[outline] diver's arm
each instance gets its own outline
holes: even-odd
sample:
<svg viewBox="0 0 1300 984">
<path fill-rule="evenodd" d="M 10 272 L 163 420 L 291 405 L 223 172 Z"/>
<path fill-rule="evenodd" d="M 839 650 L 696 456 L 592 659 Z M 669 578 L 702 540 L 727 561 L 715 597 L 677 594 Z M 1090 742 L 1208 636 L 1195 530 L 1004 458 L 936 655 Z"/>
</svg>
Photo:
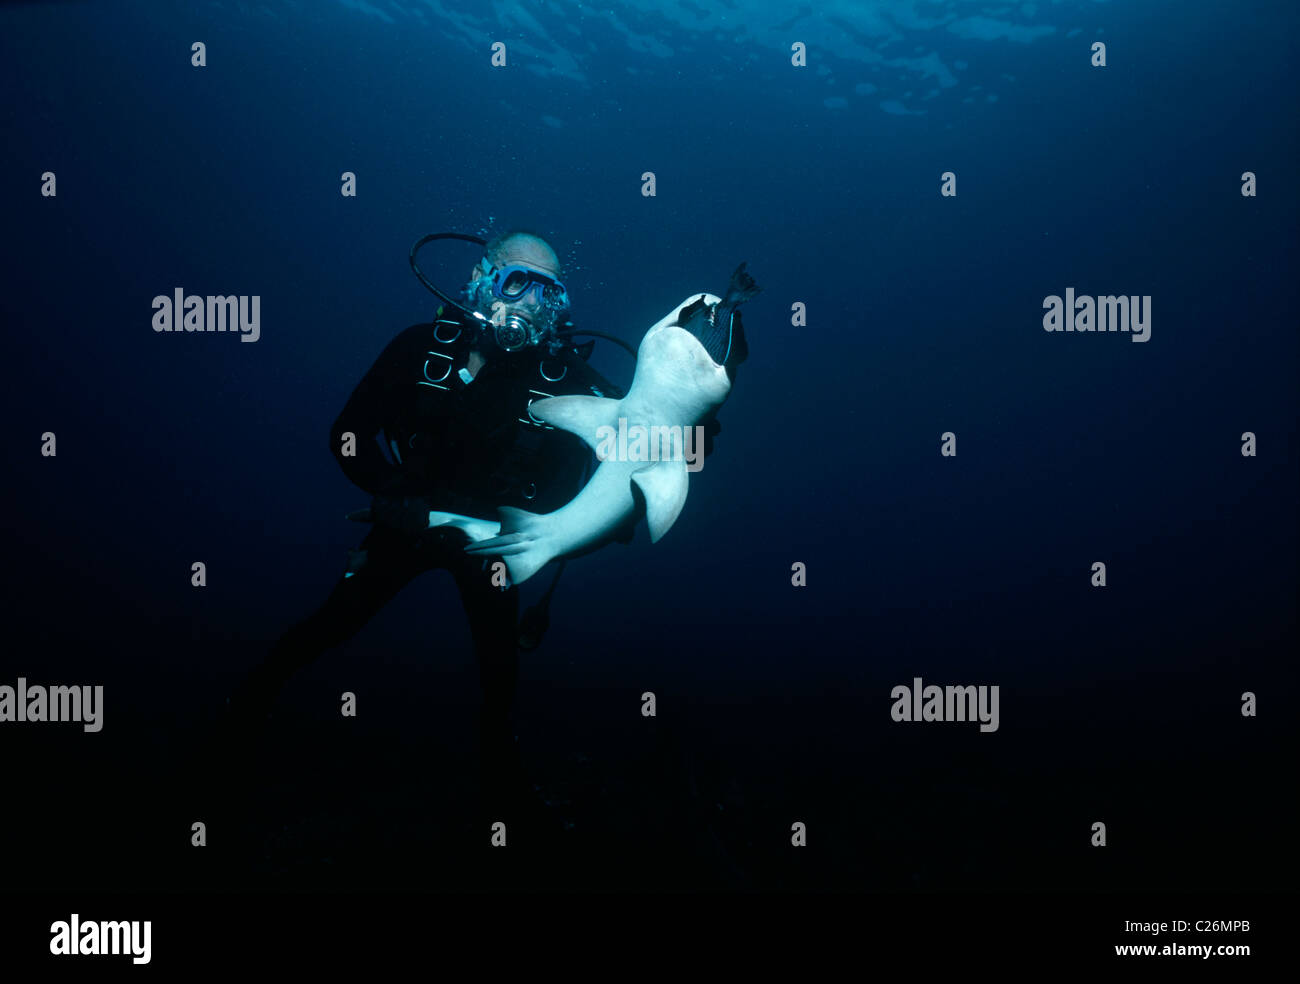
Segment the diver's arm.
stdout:
<svg viewBox="0 0 1300 984">
<path fill-rule="evenodd" d="M 390 462 L 380 449 L 376 439 L 383 428 L 384 417 L 389 407 L 399 366 L 417 331 L 423 327 L 416 325 L 399 334 L 384 350 L 357 386 L 331 428 L 330 435 L 331 450 L 344 473 L 351 482 L 372 495 L 379 495 L 394 491 L 405 477 L 402 469 Z M 349 432 L 354 435 L 354 454 L 345 456 L 343 435 Z"/>
</svg>

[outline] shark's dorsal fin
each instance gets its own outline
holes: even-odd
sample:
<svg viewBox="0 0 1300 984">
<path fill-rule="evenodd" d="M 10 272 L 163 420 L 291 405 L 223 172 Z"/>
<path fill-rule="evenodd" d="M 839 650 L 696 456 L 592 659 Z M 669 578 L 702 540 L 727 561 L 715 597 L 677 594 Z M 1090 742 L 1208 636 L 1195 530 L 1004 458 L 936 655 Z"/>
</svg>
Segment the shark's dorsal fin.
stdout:
<svg viewBox="0 0 1300 984">
<path fill-rule="evenodd" d="M 597 432 L 602 426 L 617 427 L 617 412 L 620 401 L 601 397 L 576 395 L 549 398 L 535 402 L 528 409 L 538 419 L 550 425 L 570 432 L 581 438 L 595 451 L 599 442 Z"/>
<path fill-rule="evenodd" d="M 688 475 L 684 460 L 679 458 L 674 460 L 662 460 L 634 473 L 631 478 L 641 493 L 645 502 L 647 522 L 652 542 L 657 542 L 674 524 L 686 501 L 688 489 Z"/>
</svg>

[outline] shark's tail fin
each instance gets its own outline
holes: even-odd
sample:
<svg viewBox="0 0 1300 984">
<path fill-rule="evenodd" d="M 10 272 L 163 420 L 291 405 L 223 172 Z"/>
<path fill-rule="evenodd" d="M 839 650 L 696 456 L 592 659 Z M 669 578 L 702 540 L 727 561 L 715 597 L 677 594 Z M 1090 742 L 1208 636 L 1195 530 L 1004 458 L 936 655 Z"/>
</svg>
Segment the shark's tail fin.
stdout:
<svg viewBox="0 0 1300 984">
<path fill-rule="evenodd" d="M 722 308 L 733 308 L 751 299 L 760 292 L 761 288 L 746 271 L 747 262 L 742 262 L 732 275 L 725 295 L 720 306 Z"/>
<path fill-rule="evenodd" d="M 512 584 L 519 584 L 531 577 L 554 557 L 546 543 L 541 537 L 543 531 L 542 516 L 512 507 L 501 507 L 498 511 L 501 518 L 500 535 L 471 543 L 464 548 L 467 553 L 483 556 L 499 556 L 505 563 Z"/>
</svg>

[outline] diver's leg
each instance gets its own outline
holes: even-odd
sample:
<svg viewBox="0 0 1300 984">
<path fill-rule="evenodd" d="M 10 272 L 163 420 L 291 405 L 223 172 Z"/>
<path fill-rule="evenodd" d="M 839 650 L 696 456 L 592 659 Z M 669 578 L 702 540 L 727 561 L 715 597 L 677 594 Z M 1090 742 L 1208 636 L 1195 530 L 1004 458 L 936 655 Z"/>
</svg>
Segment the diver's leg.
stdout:
<svg viewBox="0 0 1300 984">
<path fill-rule="evenodd" d="M 265 720 L 283 687 L 292 675 L 330 649 L 351 638 L 416 575 L 429 566 L 406 536 L 376 525 L 352 554 L 348 569 L 317 611 L 288 630 L 272 647 L 266 658 L 242 680 L 232 693 L 212 742 L 219 754 L 245 760 L 258 741 Z"/>
<path fill-rule="evenodd" d="M 193 797 L 208 813 L 219 814 L 230 829 L 228 812 L 234 811 L 254 776 L 265 720 L 282 687 L 293 674 L 326 651 L 352 637 L 417 574 L 429 566 L 407 537 L 382 527 L 373 527 L 358 549 L 352 552 L 348 570 L 315 613 L 292 627 L 274 644 L 265 660 L 237 685 L 215 730 L 203 741 L 188 780 L 197 784 Z"/>
<path fill-rule="evenodd" d="M 514 586 L 504 590 L 492 584 L 491 564 L 457 549 L 445 564 L 456 581 L 469 622 L 483 693 L 483 702 L 479 717 L 480 754 L 485 784 L 499 791 L 516 788 L 523 781 L 514 740 L 511 717 L 518 677 L 518 626 L 519 590 Z"/>
<path fill-rule="evenodd" d="M 242 718 L 260 718 L 269 711 L 280 691 L 292 675 L 326 652 L 351 638 L 413 578 L 429 566 L 410 537 L 376 525 L 352 554 L 348 569 L 316 612 L 292 627 L 274 644 L 265 660 L 249 674 L 232 695 L 230 701 L 232 715 Z"/>
</svg>

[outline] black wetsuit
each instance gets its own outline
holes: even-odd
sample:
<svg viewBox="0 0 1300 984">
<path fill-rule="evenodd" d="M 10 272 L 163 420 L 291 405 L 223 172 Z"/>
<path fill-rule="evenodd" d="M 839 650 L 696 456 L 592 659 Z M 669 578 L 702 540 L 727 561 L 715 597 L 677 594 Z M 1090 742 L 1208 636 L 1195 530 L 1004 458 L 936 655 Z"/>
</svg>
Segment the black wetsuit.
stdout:
<svg viewBox="0 0 1300 984">
<path fill-rule="evenodd" d="M 447 569 L 455 579 L 469 622 L 484 694 L 481 728 L 484 758 L 490 769 L 513 757 L 509 720 L 518 671 L 518 588 L 497 588 L 483 559 L 464 553 L 465 534 L 454 528 L 421 529 L 430 508 L 493 520 L 500 505 L 544 513 L 559 509 L 580 491 L 592 453 L 578 437 L 542 424 L 529 413 L 530 402 L 553 396 L 581 394 L 619 398 L 624 394 L 589 366 L 575 347 L 550 356 L 536 349 L 492 357 L 469 382 L 467 364 L 477 327 L 441 309 L 435 323 L 412 326 L 394 338 L 363 378 L 330 430 L 331 448 L 348 478 L 374 497 L 373 524 L 322 607 L 291 629 L 274 646 L 268 658 L 231 697 L 232 709 L 239 718 L 262 717 L 289 676 L 325 651 L 349 639 L 414 577 L 429 569 Z M 712 418 L 705 422 L 706 456 L 720 425 Z M 743 337 L 728 368 L 731 373 L 745 355 Z M 346 433 L 353 435 L 355 453 L 344 454 Z"/>
</svg>

